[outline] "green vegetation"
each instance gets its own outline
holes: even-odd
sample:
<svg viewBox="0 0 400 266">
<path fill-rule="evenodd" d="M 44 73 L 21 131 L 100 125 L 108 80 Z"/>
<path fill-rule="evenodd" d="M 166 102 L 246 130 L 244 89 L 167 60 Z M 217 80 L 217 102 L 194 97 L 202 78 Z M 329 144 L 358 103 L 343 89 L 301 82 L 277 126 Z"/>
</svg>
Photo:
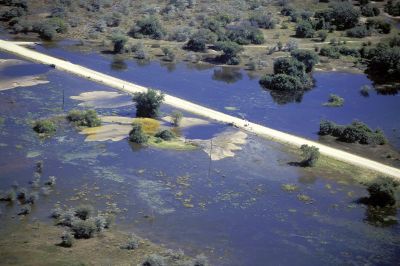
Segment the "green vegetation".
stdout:
<svg viewBox="0 0 400 266">
<path fill-rule="evenodd" d="M 101 121 L 97 114 L 98 113 L 94 110 L 88 110 L 84 111 L 78 110 L 72 110 L 68 113 L 67 118 L 67 120 L 74 123 L 77 126 L 92 127 L 96 127 L 101 125 Z"/>
<path fill-rule="evenodd" d="M 382 207 L 390 205 L 393 206 L 396 202 L 396 192 L 400 184 L 400 183 L 392 178 L 384 176 L 379 176 L 372 182 L 367 186 L 367 190 L 369 194 L 369 198 L 367 200 L 368 204 L 375 206 L 379 206 Z"/>
<path fill-rule="evenodd" d="M 314 35 L 315 31 L 310 21 L 305 20 L 301 20 L 301 21 L 297 23 L 295 36 L 299 38 L 312 38 Z"/>
<path fill-rule="evenodd" d="M 346 32 L 346 36 L 356 38 L 363 38 L 371 35 L 371 33 L 369 29 L 368 29 L 366 25 L 360 25 L 347 30 Z"/>
<path fill-rule="evenodd" d="M 80 239 L 84 238 L 87 239 L 93 237 L 96 231 L 97 231 L 97 227 L 95 223 L 94 219 L 90 218 L 86 220 L 74 219 L 73 218 L 71 225 L 71 229 L 73 233 L 75 238 Z"/>
<path fill-rule="evenodd" d="M 367 5 L 362 5 L 360 9 L 361 10 L 361 14 L 366 17 L 370 17 L 377 16 L 380 14 L 380 9 L 375 6 L 371 4 L 365 4 Z"/>
<path fill-rule="evenodd" d="M 165 31 L 161 25 L 161 24 L 158 18 L 154 16 L 149 16 L 144 18 L 137 21 L 135 25 L 131 29 L 129 33 L 132 37 L 137 38 L 149 37 L 150 38 L 159 40 L 163 38 L 165 35 Z"/>
<path fill-rule="evenodd" d="M 148 140 L 148 136 L 143 132 L 142 125 L 139 123 L 133 123 L 133 125 L 132 129 L 129 134 L 129 139 L 130 141 L 138 144 L 142 144 L 147 142 Z"/>
<path fill-rule="evenodd" d="M 314 167 L 317 162 L 320 156 L 319 150 L 317 147 L 311 146 L 305 144 L 301 146 L 300 149 L 302 153 L 303 160 L 301 163 L 302 166 L 309 167 Z"/>
<path fill-rule="evenodd" d="M 356 120 L 349 125 L 344 126 L 342 125 L 338 125 L 330 121 L 324 120 L 320 124 L 319 135 L 330 135 L 336 137 L 340 141 L 351 143 L 357 142 L 361 144 L 369 144 L 382 145 L 388 142 L 387 141 L 386 138 L 381 130 L 377 129 L 378 130 L 373 131 L 365 124 Z"/>
<path fill-rule="evenodd" d="M 86 220 L 93 214 L 94 210 L 94 208 L 90 205 L 81 205 L 77 207 L 75 211 L 75 216 L 82 220 Z"/>
<path fill-rule="evenodd" d="M 114 53 L 118 53 L 122 52 L 127 41 L 127 37 L 121 33 L 115 33 L 111 38 L 114 48 Z"/>
<path fill-rule="evenodd" d="M 155 136 L 157 138 L 159 138 L 165 141 L 169 141 L 175 138 L 176 137 L 174 133 L 171 131 L 167 129 L 163 130 L 162 130 L 156 133 Z"/>
<path fill-rule="evenodd" d="M 130 250 L 134 250 L 138 248 L 140 243 L 140 239 L 134 234 L 132 234 L 129 239 L 127 243 L 123 246 L 120 248 Z"/>
<path fill-rule="evenodd" d="M 74 241 L 73 237 L 71 233 L 67 231 L 64 231 L 61 237 L 61 241 L 60 246 L 70 248 L 68 247 L 72 247 Z"/>
<path fill-rule="evenodd" d="M 215 46 L 217 49 L 223 51 L 223 53 L 220 57 L 219 55 L 216 60 L 222 63 L 230 65 L 236 65 L 240 63 L 240 59 L 239 59 L 238 55 L 243 49 L 240 45 L 234 42 L 227 41 L 225 42 L 218 42 Z"/>
<path fill-rule="evenodd" d="M 344 30 L 355 27 L 359 20 L 360 15 L 360 11 L 353 6 L 350 2 L 345 1 L 343 2 L 337 2 L 333 3 L 329 9 L 321 11 L 319 11 L 314 15 L 317 20 L 317 25 L 321 28 L 330 28 L 332 24 L 338 30 Z"/>
<path fill-rule="evenodd" d="M 297 185 L 293 184 L 284 184 L 281 186 L 282 190 L 283 190 L 287 192 L 293 192 L 298 190 L 299 189 Z"/>
<path fill-rule="evenodd" d="M 386 5 L 385 6 L 384 10 L 390 15 L 393 16 L 400 16 L 400 1 L 398 1 L 388 0 Z"/>
<path fill-rule="evenodd" d="M 314 67 L 319 61 L 319 59 L 318 55 L 314 52 L 313 51 L 296 49 L 297 50 L 295 50 L 291 52 L 291 56 L 304 64 L 306 67 L 305 71 L 308 73 L 312 71 Z"/>
<path fill-rule="evenodd" d="M 176 110 L 171 113 L 172 123 L 175 127 L 179 127 L 182 119 L 183 119 L 183 115 L 182 112 Z"/>
<path fill-rule="evenodd" d="M 151 89 L 150 88 L 147 92 L 137 93 L 134 94 L 133 99 L 136 105 L 136 116 L 138 117 L 142 117 L 155 118 L 158 116 L 159 108 L 162 103 L 164 99 L 164 94 Z"/>
<path fill-rule="evenodd" d="M 141 265 L 144 266 L 167 266 L 167 263 L 164 257 L 160 255 L 156 254 L 152 254 L 148 256 L 144 260 Z"/>
<path fill-rule="evenodd" d="M 343 106 L 344 102 L 344 99 L 341 97 L 335 94 L 330 94 L 328 101 L 329 102 L 327 102 L 323 104 L 324 106 L 333 107 L 339 107 Z"/>
<path fill-rule="evenodd" d="M 46 119 L 48 120 L 39 120 L 34 122 L 33 129 L 34 131 L 40 134 L 44 134 L 49 135 L 55 133 L 56 129 L 56 126 L 54 122 L 50 120 Z"/>
</svg>

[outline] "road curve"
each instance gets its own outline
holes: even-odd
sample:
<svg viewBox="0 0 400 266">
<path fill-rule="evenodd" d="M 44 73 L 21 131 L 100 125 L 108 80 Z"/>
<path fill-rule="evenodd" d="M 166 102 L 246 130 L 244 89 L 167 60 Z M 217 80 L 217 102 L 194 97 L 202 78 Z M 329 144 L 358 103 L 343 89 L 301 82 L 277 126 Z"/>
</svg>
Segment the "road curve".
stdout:
<svg viewBox="0 0 400 266">
<path fill-rule="evenodd" d="M 224 123 L 228 123 L 247 131 L 272 140 L 298 147 L 304 144 L 312 145 L 319 148 L 321 154 L 338 160 L 371 170 L 400 179 L 400 169 L 395 168 L 366 158 L 324 145 L 320 143 L 279 131 L 235 117 L 226 114 L 170 95 L 165 95 L 165 103 L 176 108 L 200 115 L 201 116 Z M 0 50 L 20 56 L 32 61 L 53 66 L 58 69 L 114 88 L 128 93 L 143 92 L 147 91 L 147 88 L 101 73 L 79 65 L 31 50 L 8 41 L 0 40 Z"/>
</svg>

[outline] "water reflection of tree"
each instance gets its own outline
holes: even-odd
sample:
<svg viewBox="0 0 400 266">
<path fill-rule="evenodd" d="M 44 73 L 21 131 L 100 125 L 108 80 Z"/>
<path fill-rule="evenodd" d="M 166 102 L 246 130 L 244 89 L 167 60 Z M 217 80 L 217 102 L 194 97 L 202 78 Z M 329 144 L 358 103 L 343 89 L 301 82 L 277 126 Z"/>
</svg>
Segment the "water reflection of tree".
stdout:
<svg viewBox="0 0 400 266">
<path fill-rule="evenodd" d="M 112 70 L 121 71 L 126 70 L 128 67 L 124 60 L 120 59 L 114 59 L 111 64 L 111 68 Z"/>
<path fill-rule="evenodd" d="M 229 67 L 221 67 L 214 69 L 214 70 L 212 78 L 213 80 L 222 81 L 229 84 L 235 83 L 243 78 L 243 75 L 240 69 Z"/>
<path fill-rule="evenodd" d="M 160 62 L 160 66 L 163 67 L 165 67 L 169 73 L 170 73 L 176 70 L 176 63 L 172 62 Z"/>
<path fill-rule="evenodd" d="M 282 105 L 294 102 L 299 103 L 302 101 L 303 96 L 305 92 L 304 90 L 293 91 L 285 92 L 279 91 L 269 90 L 272 98 L 277 104 Z"/>
<path fill-rule="evenodd" d="M 367 205 L 367 208 L 366 208 L 364 221 L 374 226 L 381 227 L 391 226 L 392 225 L 397 224 L 397 217 L 396 219 L 397 211 L 397 207 L 395 206 L 378 207 L 378 206 Z"/>
</svg>

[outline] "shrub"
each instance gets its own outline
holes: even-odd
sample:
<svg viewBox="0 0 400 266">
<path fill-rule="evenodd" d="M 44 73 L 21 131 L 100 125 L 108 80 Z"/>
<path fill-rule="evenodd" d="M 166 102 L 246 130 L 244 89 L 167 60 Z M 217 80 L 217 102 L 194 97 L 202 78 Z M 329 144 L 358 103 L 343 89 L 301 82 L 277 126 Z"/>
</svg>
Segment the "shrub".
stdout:
<svg viewBox="0 0 400 266">
<path fill-rule="evenodd" d="M 123 246 L 121 248 L 129 250 L 133 250 L 138 248 L 139 247 L 140 239 L 134 234 L 132 234 L 129 239 L 127 243 Z"/>
<path fill-rule="evenodd" d="M 165 56 L 164 59 L 167 61 L 173 62 L 175 59 L 175 54 L 173 50 L 167 47 L 163 47 L 162 50 Z"/>
<path fill-rule="evenodd" d="M 72 247 L 74 239 L 73 238 L 72 234 L 70 232 L 64 231 L 61 237 L 61 241 L 60 246 L 70 248 L 68 247 Z"/>
<path fill-rule="evenodd" d="M 241 24 L 235 25 L 228 25 L 226 28 L 226 35 L 229 40 L 233 42 L 235 42 L 241 45 L 250 44 L 250 43 L 255 44 L 261 44 L 265 42 L 265 40 L 263 34 L 258 28 L 253 26 L 248 22 L 242 22 Z"/>
<path fill-rule="evenodd" d="M 312 38 L 314 35 L 315 30 L 314 29 L 310 21 L 302 20 L 296 25 L 296 37 L 301 38 Z"/>
<path fill-rule="evenodd" d="M 377 16 L 380 14 L 379 8 L 376 7 L 370 4 L 366 4 L 366 5 L 361 6 L 360 11 L 361 9 L 361 14 L 366 17 L 370 17 Z"/>
<path fill-rule="evenodd" d="M 136 116 L 139 117 L 144 117 L 155 118 L 158 116 L 159 108 L 162 103 L 164 99 L 164 94 L 151 89 L 150 88 L 147 92 L 135 93 L 133 97 L 133 101 L 135 102 L 136 106 Z"/>
<path fill-rule="evenodd" d="M 370 36 L 371 34 L 370 30 L 364 25 L 360 25 L 362 26 L 357 26 L 353 28 L 349 29 L 346 31 L 346 35 L 349 37 L 358 38 L 363 38 L 367 36 Z"/>
<path fill-rule="evenodd" d="M 61 213 L 58 218 L 57 223 L 57 225 L 67 226 L 71 226 L 74 219 L 76 219 L 75 212 L 75 210 L 74 209 L 70 209 L 63 212 L 61 210 Z M 58 215 L 58 213 L 53 212 L 52 215 Z"/>
<path fill-rule="evenodd" d="M 379 176 L 373 182 L 368 185 L 367 190 L 369 193 L 368 203 L 374 206 L 378 206 L 382 207 L 390 205 L 395 205 L 396 201 L 395 193 L 400 183 L 396 181 L 392 178 Z"/>
<path fill-rule="evenodd" d="M 271 13 L 267 13 L 257 12 L 250 17 L 250 22 L 255 26 L 266 29 L 274 29 L 276 25 L 276 21 Z"/>
<path fill-rule="evenodd" d="M 24 8 L 18 7 L 14 7 L 9 10 L 5 11 L 0 14 L 0 20 L 3 21 L 9 21 L 13 19 L 13 18 L 17 18 L 26 15 L 26 11 Z"/>
<path fill-rule="evenodd" d="M 50 120 L 39 120 L 35 122 L 33 128 L 34 131 L 40 134 L 51 134 L 55 132 L 56 130 L 56 125 Z"/>
<path fill-rule="evenodd" d="M 360 57 L 360 53 L 359 50 L 355 49 L 356 48 L 351 48 L 344 46 L 343 46 L 339 48 L 339 53 L 342 55 L 347 56 Z"/>
<path fill-rule="evenodd" d="M 32 205 L 27 204 L 29 205 L 23 205 L 18 213 L 18 215 L 26 215 L 30 213 L 32 209 L 31 206 Z"/>
<path fill-rule="evenodd" d="M 83 238 L 87 239 L 93 237 L 97 229 L 94 219 L 91 218 L 86 220 L 76 219 L 73 220 L 71 225 L 71 229 L 75 237 L 75 238 L 79 239 Z"/>
<path fill-rule="evenodd" d="M 400 1 L 393 2 L 395 1 L 392 0 L 388 0 L 388 2 L 386 4 L 384 9 L 389 15 L 394 16 L 400 16 Z"/>
<path fill-rule="evenodd" d="M 97 232 L 102 232 L 106 227 L 107 222 L 105 217 L 101 215 L 99 215 L 93 218 L 95 223 Z"/>
<path fill-rule="evenodd" d="M 355 9 L 351 3 L 346 1 L 347 2 L 337 2 L 332 6 L 332 10 L 330 14 L 331 22 L 332 23 L 336 26 L 338 30 L 343 30 L 347 29 L 352 28 L 357 24 L 360 16 L 360 12 L 356 9 Z"/>
<path fill-rule="evenodd" d="M 311 82 L 309 77 L 306 73 L 306 66 L 295 58 L 283 57 L 285 58 L 278 58 L 274 63 L 273 70 L 274 68 L 274 74 L 285 74 L 293 77 L 299 80 L 300 84 L 302 84 L 301 88 L 306 88 L 310 86 Z"/>
<path fill-rule="evenodd" d="M 367 27 L 370 29 L 374 29 L 378 31 L 379 33 L 388 34 L 392 31 L 391 30 L 392 25 L 390 23 L 380 19 L 368 19 L 366 23 Z"/>
<path fill-rule="evenodd" d="M 119 53 L 123 50 L 125 45 L 127 41 L 127 37 L 120 33 L 116 33 L 112 35 L 111 39 L 114 46 L 113 51 L 114 49 L 114 53 Z"/>
<path fill-rule="evenodd" d="M 75 212 L 75 216 L 82 220 L 86 220 L 93 214 L 94 210 L 94 208 L 90 205 L 80 205 L 76 208 Z"/>
<path fill-rule="evenodd" d="M 88 110 L 84 111 L 76 110 L 74 109 L 69 112 L 67 116 L 67 120 L 74 123 L 77 126 L 95 127 L 101 125 L 101 121 L 97 114 L 98 113 L 94 110 Z"/>
<path fill-rule="evenodd" d="M 192 265 L 197 266 L 207 266 L 209 265 L 208 260 L 208 258 L 203 254 L 198 254 L 200 255 L 196 255 L 195 258 L 192 259 Z"/>
<path fill-rule="evenodd" d="M 144 36 L 150 37 L 150 38 L 159 40 L 163 38 L 165 34 L 165 31 L 157 17 L 151 16 L 144 18 L 137 21 L 135 26 L 131 29 L 130 34 L 135 38 L 141 38 Z"/>
<path fill-rule="evenodd" d="M 206 44 L 213 43 L 217 40 L 217 37 L 215 33 L 208 29 L 200 29 L 195 33 L 191 36 L 189 40 L 185 46 L 185 50 L 186 49 L 197 52 L 202 52 L 206 50 L 207 46 L 208 45 Z"/>
<path fill-rule="evenodd" d="M 27 189 L 23 188 L 19 188 L 16 192 L 16 198 L 20 200 L 25 200 L 28 196 L 28 194 Z"/>
<path fill-rule="evenodd" d="M 392 47 L 385 45 L 379 45 L 370 51 L 368 56 L 370 59 L 367 64 L 368 64 L 368 72 L 372 73 L 384 79 L 389 80 L 396 80 L 400 75 L 400 64 L 397 62 L 400 62 L 400 47 L 396 46 Z"/>
<path fill-rule="evenodd" d="M 36 192 L 31 192 L 30 194 L 26 196 L 24 203 L 33 205 L 33 204 L 37 203 L 36 202 L 39 198 L 39 194 Z"/>
<path fill-rule="evenodd" d="M 16 200 L 17 196 L 16 198 L 16 193 L 14 189 L 13 189 L 9 190 L 10 191 L 0 193 L 0 201 L 7 201 L 11 202 Z"/>
<path fill-rule="evenodd" d="M 58 206 L 55 207 L 55 208 L 51 210 L 51 212 L 50 217 L 56 219 L 60 218 L 63 213 L 63 210 Z"/>
<path fill-rule="evenodd" d="M 162 130 L 156 133 L 155 137 L 159 138 L 163 140 L 168 141 L 173 140 L 171 139 L 175 138 L 175 134 L 171 131 L 167 129 L 163 130 Z"/>
<path fill-rule="evenodd" d="M 122 17 L 121 19 L 121 14 L 116 12 L 113 12 L 112 15 L 109 15 L 105 17 L 106 25 L 109 27 L 118 27 L 120 24 Z"/>
<path fill-rule="evenodd" d="M 291 56 L 304 64 L 306 67 L 305 71 L 307 72 L 311 72 L 312 71 L 314 66 L 318 63 L 319 59 L 318 55 L 315 52 L 307 50 L 295 50 L 291 52 Z"/>
<path fill-rule="evenodd" d="M 179 126 L 181 121 L 183 117 L 183 116 L 182 112 L 176 110 L 171 113 L 172 124 L 177 127 Z"/>
<path fill-rule="evenodd" d="M 166 266 L 167 264 L 164 257 L 161 256 L 157 254 L 152 254 L 148 256 L 147 256 L 143 262 L 142 261 L 142 266 Z"/>
<path fill-rule="evenodd" d="M 147 142 L 148 140 L 148 136 L 143 132 L 142 125 L 139 123 L 135 123 L 134 122 L 133 127 L 129 134 L 129 139 L 130 141 L 138 144 L 142 144 Z"/>
<path fill-rule="evenodd" d="M 240 60 L 238 56 L 238 52 L 239 54 L 243 49 L 241 46 L 234 42 L 228 42 L 219 42 L 216 44 L 216 48 L 223 51 L 223 54 L 217 58 L 217 60 L 223 63 L 230 65 L 235 65 L 239 64 Z"/>
<path fill-rule="evenodd" d="M 322 30 L 321 30 L 317 32 L 317 35 L 321 42 L 323 42 L 327 39 L 328 33 L 326 31 Z"/>
<path fill-rule="evenodd" d="M 56 182 L 56 177 L 54 176 L 50 176 L 48 180 L 48 182 L 47 180 L 44 184 L 48 186 L 55 186 Z"/>
<path fill-rule="evenodd" d="M 319 150 L 317 147 L 313 146 L 309 146 L 305 144 L 300 147 L 300 148 L 302 152 L 303 162 L 302 160 L 302 165 L 310 167 L 316 166 L 315 165 L 318 160 L 320 155 Z"/>
<path fill-rule="evenodd" d="M 339 59 L 340 57 L 339 48 L 335 46 L 322 46 L 319 53 L 321 56 L 325 56 L 334 59 Z"/>
<path fill-rule="evenodd" d="M 266 75 L 261 78 L 259 82 L 262 86 L 266 88 L 271 90 L 284 91 L 294 91 L 298 90 L 302 88 L 302 85 L 300 81 L 295 77 L 284 74 L 276 74 L 274 75 Z"/>
<path fill-rule="evenodd" d="M 339 96 L 334 94 L 330 94 L 328 101 L 322 105 L 332 107 L 338 107 L 343 106 L 344 102 L 344 100 L 343 98 Z"/>
</svg>

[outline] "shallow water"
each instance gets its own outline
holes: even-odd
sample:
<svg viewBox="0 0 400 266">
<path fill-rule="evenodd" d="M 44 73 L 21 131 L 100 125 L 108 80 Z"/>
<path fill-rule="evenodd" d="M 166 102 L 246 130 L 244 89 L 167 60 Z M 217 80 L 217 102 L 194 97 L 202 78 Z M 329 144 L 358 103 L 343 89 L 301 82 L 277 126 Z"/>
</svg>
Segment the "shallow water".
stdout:
<svg viewBox="0 0 400 266">
<path fill-rule="evenodd" d="M 33 177 L 36 162 L 42 160 L 44 164 L 42 183 L 51 175 L 58 177 L 55 191 L 47 197 L 42 196 L 27 219 L 39 219 L 50 222 L 48 215 L 53 204 L 58 201 L 73 206 L 83 202 L 89 202 L 103 210 L 114 203 L 122 211 L 118 216 L 118 226 L 171 248 L 182 248 L 189 254 L 205 253 L 215 265 L 252 265 L 369 264 L 392 265 L 397 262 L 400 249 L 400 226 L 378 227 L 365 220 L 368 216 L 365 206 L 353 204 L 356 199 L 367 194 L 362 186 L 352 183 L 349 177 L 336 178 L 328 173 L 323 176 L 314 176 L 287 163 L 297 160 L 279 144 L 252 136 L 235 157 L 211 162 L 208 155 L 200 149 L 192 151 L 175 151 L 133 146 L 126 141 L 112 142 L 84 142 L 84 136 L 79 134 L 72 126 L 62 121 L 55 136 L 48 139 L 39 139 L 31 129 L 31 120 L 63 114 L 80 103 L 69 98 L 86 91 L 113 91 L 107 87 L 51 69 L 45 75 L 50 83 L 0 92 L 0 116 L 6 119 L 0 129 L 0 170 L 1 176 L 0 189 L 8 189 L 15 181 L 26 188 Z M 231 87 L 234 102 L 219 103 L 213 98 L 206 102 L 214 107 L 239 106 L 241 113 L 246 105 L 239 105 L 241 99 L 233 95 L 241 91 L 237 85 L 240 81 L 226 85 L 218 80 L 217 95 Z M 213 124 L 183 130 L 183 135 L 189 138 L 208 138 L 224 130 L 225 126 Z M 21 217 L 11 218 L 19 208 L 18 203 L 11 206 L 0 202 L 0 228 Z M 134 106 L 98 109 L 100 114 L 135 116 Z M 280 186 L 286 183 L 296 184 L 300 190 L 291 193 L 283 191 Z M 153 62 L 150 69 L 137 66 L 132 69 L 147 75 L 159 66 Z M 190 81 L 192 71 L 208 79 L 209 70 L 185 70 Z M 305 98 L 301 105 L 306 109 L 316 105 L 317 100 Z M 311 197 L 312 202 L 303 202 L 298 199 L 299 193 Z M 297 109 L 301 104 L 287 104 L 282 107 Z M 326 86 L 317 88 L 307 94 L 322 92 Z M 32 64 L 30 71 L 39 71 L 41 66 Z M 334 82 L 329 79 L 319 77 L 317 81 Z M 171 109 L 163 105 L 162 112 L 169 113 Z M 169 74 L 160 74 L 161 78 L 174 78 Z M 268 100 L 269 93 L 257 92 Z M 194 79 L 194 84 L 188 91 L 199 86 Z M 363 77 L 358 76 L 360 85 L 365 81 Z M 244 75 L 242 81 L 253 82 Z M 204 94 L 211 93 L 209 88 L 204 88 Z M 176 71 L 182 71 L 183 65 L 178 65 Z M 271 103 L 276 109 L 282 106 Z M 99 63 L 106 58 L 98 57 Z M 201 100 L 200 94 L 193 93 Z M 177 83 L 178 77 L 170 85 Z"/>
<path fill-rule="evenodd" d="M 373 128 L 381 128 L 384 132 L 393 146 L 400 149 L 400 120 L 396 118 L 400 115 L 400 94 L 390 95 L 382 95 L 372 90 L 367 98 L 360 94 L 360 88 L 364 85 L 371 85 L 371 81 L 363 74 L 357 74 L 338 72 L 314 72 L 315 88 L 300 95 L 278 95 L 262 89 L 258 83 L 258 78 L 250 76 L 244 71 L 221 67 L 208 67 L 203 69 L 189 64 L 177 64 L 172 67 L 168 64 L 153 62 L 143 64 L 130 60 L 124 60 L 117 59 L 110 55 L 106 56 L 95 53 L 83 53 L 67 50 L 71 43 L 65 43 L 51 48 L 38 46 L 37 50 L 53 55 L 144 86 L 159 89 L 165 92 L 218 110 L 236 116 L 280 130 L 313 139 L 318 139 L 319 122 L 324 118 L 338 123 L 347 124 L 357 119 L 364 122 Z M 345 102 L 343 107 L 336 108 L 323 106 L 331 93 L 344 97 Z M 236 110 L 227 110 L 226 107 L 234 107 Z"/>
</svg>

